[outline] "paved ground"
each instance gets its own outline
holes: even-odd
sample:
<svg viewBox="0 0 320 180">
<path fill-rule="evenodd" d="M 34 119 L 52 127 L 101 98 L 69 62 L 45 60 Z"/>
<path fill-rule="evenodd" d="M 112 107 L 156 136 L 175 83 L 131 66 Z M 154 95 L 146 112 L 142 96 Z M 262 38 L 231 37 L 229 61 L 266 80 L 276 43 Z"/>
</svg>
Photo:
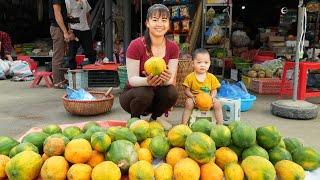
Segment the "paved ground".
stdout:
<svg viewBox="0 0 320 180">
<path fill-rule="evenodd" d="M 50 123 L 56 123 L 58 124 L 73 123 L 94 120 L 108 120 L 112 119 L 117 120 L 125 120 L 129 118 L 129 115 L 120 106 L 118 100 L 119 90 L 116 89 L 113 93 L 116 97 L 111 113 L 90 117 L 83 117 L 73 116 L 67 113 L 64 108 L 62 103 L 61 98 L 65 91 L 56 89 L 50 89 L 43 87 L 30 89 L 28 86 L 31 82 L 12 82 L 8 80 L 4 80 L 0 82 L 0 135 L 6 135 L 18 138 L 20 136 L 25 132 L 32 127 L 37 126 L 41 127 Z M 302 139 L 305 145 L 312 146 L 320 150 L 320 142 L 318 138 L 320 137 L 320 114 L 316 119 L 307 121 L 299 120 L 289 120 L 273 116 L 270 112 L 270 103 L 276 100 L 277 96 L 257 95 L 257 100 L 251 110 L 247 112 L 241 113 L 241 119 L 251 124 L 256 127 L 273 124 L 277 126 L 284 136 L 289 137 L 296 137 Z M 174 108 L 167 120 L 173 124 L 178 124 L 181 118 L 183 108 Z M 309 100 L 320 105 L 320 98 L 316 98 Z"/>
</svg>

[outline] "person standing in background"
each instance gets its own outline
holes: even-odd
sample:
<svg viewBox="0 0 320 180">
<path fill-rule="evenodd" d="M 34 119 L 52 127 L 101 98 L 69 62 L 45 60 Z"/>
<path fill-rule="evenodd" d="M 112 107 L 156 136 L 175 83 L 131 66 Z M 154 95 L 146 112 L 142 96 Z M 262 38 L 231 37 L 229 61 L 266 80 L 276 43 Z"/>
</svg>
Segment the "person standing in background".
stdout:
<svg viewBox="0 0 320 180">
<path fill-rule="evenodd" d="M 53 49 L 52 66 L 53 78 L 54 88 L 64 88 L 65 86 L 64 81 L 65 83 L 63 72 L 59 70 L 62 67 L 64 54 L 65 54 L 65 47 L 66 49 L 65 41 L 68 42 L 73 39 L 74 39 L 74 35 L 68 30 L 67 21 L 67 14 L 66 5 L 64 0 L 49 0 L 48 5 L 49 3 L 49 10 L 50 28 L 50 32 L 53 42 Z"/>
<path fill-rule="evenodd" d="M 0 59 L 6 60 L 13 61 L 13 59 L 11 55 L 12 49 L 12 44 L 11 39 L 8 33 L 1 31 L 0 32 Z"/>
<path fill-rule="evenodd" d="M 76 69 L 77 65 L 75 59 L 79 46 L 81 45 L 84 51 L 84 54 L 91 64 L 95 63 L 96 59 L 96 55 L 94 50 L 93 49 L 92 32 L 91 34 L 90 26 L 91 22 L 90 21 L 90 13 L 91 7 L 87 1 L 88 0 L 65 0 L 67 11 L 69 18 L 74 20 L 73 25 L 71 22 L 70 26 L 71 30 L 77 38 L 77 39 L 73 40 L 69 42 L 68 58 L 68 62 L 67 67 L 71 69 Z"/>
</svg>

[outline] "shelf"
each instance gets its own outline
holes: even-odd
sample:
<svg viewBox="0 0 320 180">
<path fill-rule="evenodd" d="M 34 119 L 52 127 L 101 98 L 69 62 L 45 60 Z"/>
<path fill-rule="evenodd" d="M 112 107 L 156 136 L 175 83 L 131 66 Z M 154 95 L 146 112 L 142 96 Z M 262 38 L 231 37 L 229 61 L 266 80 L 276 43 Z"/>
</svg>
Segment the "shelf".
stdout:
<svg viewBox="0 0 320 180">
<path fill-rule="evenodd" d="M 220 45 L 207 45 L 207 44 L 203 46 L 206 48 L 218 48 L 222 46 Z"/>
<path fill-rule="evenodd" d="M 223 25 L 225 26 L 220 26 L 221 28 L 226 29 L 232 28 L 229 26 Z M 206 26 L 204 27 L 209 28 L 211 26 Z"/>
<path fill-rule="evenodd" d="M 224 3 L 208 3 L 204 5 L 207 7 L 216 6 L 232 6 L 232 4 Z"/>
</svg>

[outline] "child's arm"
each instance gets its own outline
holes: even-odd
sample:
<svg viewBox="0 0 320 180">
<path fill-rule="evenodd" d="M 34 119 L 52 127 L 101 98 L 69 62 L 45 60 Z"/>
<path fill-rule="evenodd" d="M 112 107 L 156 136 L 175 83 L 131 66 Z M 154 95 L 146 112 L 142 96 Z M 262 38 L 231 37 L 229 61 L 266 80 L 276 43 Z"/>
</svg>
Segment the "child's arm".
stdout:
<svg viewBox="0 0 320 180">
<path fill-rule="evenodd" d="M 211 97 L 214 99 L 216 97 L 217 91 L 216 89 L 215 89 L 211 91 Z"/>
<path fill-rule="evenodd" d="M 193 100 L 195 104 L 195 97 L 191 92 L 190 88 L 188 87 L 186 87 L 185 90 L 185 95 L 188 97 L 193 99 Z"/>
</svg>

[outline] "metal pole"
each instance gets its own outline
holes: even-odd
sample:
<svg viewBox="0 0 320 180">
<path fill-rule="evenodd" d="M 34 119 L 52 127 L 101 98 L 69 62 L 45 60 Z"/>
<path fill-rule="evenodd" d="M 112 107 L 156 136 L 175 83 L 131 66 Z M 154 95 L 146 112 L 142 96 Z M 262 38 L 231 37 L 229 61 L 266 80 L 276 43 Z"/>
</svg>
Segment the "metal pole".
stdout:
<svg viewBox="0 0 320 180">
<path fill-rule="evenodd" d="M 124 0 L 123 6 L 124 5 L 123 11 L 124 17 L 124 49 L 126 53 L 127 47 L 128 47 L 131 40 L 131 0 Z"/>
<path fill-rule="evenodd" d="M 299 60 L 301 55 L 300 42 L 301 44 L 300 40 L 302 35 L 302 26 L 304 26 L 303 18 L 304 16 L 304 11 L 302 6 L 303 4 L 303 0 L 299 0 L 298 13 L 297 31 L 296 44 L 296 49 L 295 62 L 293 87 L 293 101 L 296 101 L 297 99 L 298 86 L 299 78 Z"/>
<path fill-rule="evenodd" d="M 143 8 L 142 10 L 143 6 L 143 2 L 144 1 L 140 0 L 140 32 L 141 34 L 139 35 L 143 36 L 143 16 L 142 18 L 143 14 Z"/>
<path fill-rule="evenodd" d="M 104 1 L 105 9 L 105 34 L 104 38 L 105 46 L 104 51 L 106 55 L 106 57 L 110 60 L 108 61 L 113 61 L 113 32 L 112 15 L 112 1 L 108 0 L 106 0 Z"/>
</svg>

